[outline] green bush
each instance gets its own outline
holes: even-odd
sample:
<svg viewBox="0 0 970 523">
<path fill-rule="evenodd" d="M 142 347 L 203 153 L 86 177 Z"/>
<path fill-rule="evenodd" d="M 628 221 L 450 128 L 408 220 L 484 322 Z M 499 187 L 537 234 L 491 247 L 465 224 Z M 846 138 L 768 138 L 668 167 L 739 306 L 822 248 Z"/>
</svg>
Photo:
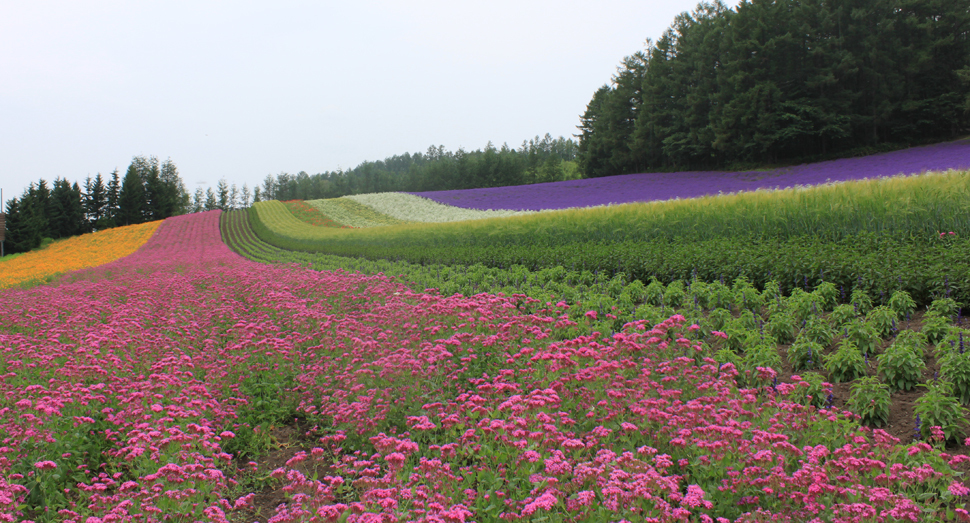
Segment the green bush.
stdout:
<svg viewBox="0 0 970 523">
<path fill-rule="evenodd" d="M 850 389 L 850 396 L 845 406 L 850 410 L 860 416 L 862 424 L 872 427 L 882 427 L 888 423 L 891 401 L 889 386 L 880 382 L 876 377 L 863 377 L 854 382 Z"/>
<path fill-rule="evenodd" d="M 861 351 L 848 339 L 843 339 L 839 344 L 838 349 L 832 353 L 824 356 L 824 368 L 835 383 L 849 382 L 867 375 L 867 367 L 865 359 Z"/>
<path fill-rule="evenodd" d="M 944 380 L 937 380 L 923 386 L 928 390 L 915 402 L 914 411 L 919 419 L 919 429 L 923 440 L 931 438 L 931 427 L 936 426 L 942 427 L 946 441 L 962 441 L 966 433 L 966 420 L 968 413 L 957 398 L 952 395 L 952 384 Z"/>
<path fill-rule="evenodd" d="M 919 384 L 922 378 L 922 373 L 925 368 L 925 364 L 922 358 L 916 351 L 909 347 L 893 345 L 887 348 L 885 352 L 877 356 L 878 371 L 883 375 L 886 382 L 894 392 L 901 390 L 909 391 Z"/>
</svg>

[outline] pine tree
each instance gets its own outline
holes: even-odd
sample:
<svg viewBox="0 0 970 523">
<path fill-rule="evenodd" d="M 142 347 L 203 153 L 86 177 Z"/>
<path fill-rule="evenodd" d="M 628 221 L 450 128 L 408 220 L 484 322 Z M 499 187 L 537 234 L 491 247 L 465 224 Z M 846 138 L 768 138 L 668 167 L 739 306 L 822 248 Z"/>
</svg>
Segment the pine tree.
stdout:
<svg viewBox="0 0 970 523">
<path fill-rule="evenodd" d="M 116 168 L 111 174 L 111 178 L 107 185 L 106 206 L 104 213 L 104 228 L 117 227 L 120 214 L 119 204 L 120 198 L 120 191 L 121 183 L 118 169 Z"/>
<path fill-rule="evenodd" d="M 145 206 L 146 200 L 144 182 L 134 161 L 129 167 L 124 177 L 119 191 L 117 225 L 131 225 L 143 223 L 145 214 Z"/>
</svg>

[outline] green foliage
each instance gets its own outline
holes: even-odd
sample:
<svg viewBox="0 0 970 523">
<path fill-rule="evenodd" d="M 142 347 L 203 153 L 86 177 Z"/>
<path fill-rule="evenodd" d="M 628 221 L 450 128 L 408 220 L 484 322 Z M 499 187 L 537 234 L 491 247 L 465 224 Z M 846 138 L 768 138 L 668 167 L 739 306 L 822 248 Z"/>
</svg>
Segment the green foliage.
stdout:
<svg viewBox="0 0 970 523">
<path fill-rule="evenodd" d="M 819 299 L 824 311 L 830 311 L 834 309 L 838 303 L 839 291 L 835 284 L 831 282 L 823 282 L 817 286 L 813 292 Z"/>
<path fill-rule="evenodd" d="M 867 314 L 873 307 L 873 303 L 871 298 L 867 292 L 861 289 L 856 289 L 851 293 L 849 303 L 855 306 L 857 312 L 863 315 Z"/>
<path fill-rule="evenodd" d="M 782 367 L 782 363 L 781 358 L 775 345 L 769 341 L 751 346 L 745 348 L 745 352 L 741 369 L 745 377 L 745 383 L 750 387 L 764 386 L 771 383 L 759 378 L 759 374 L 757 370 L 758 367 L 775 369 L 776 371 Z"/>
<path fill-rule="evenodd" d="M 849 322 L 843 329 L 846 336 L 854 345 L 858 347 L 863 354 L 873 354 L 880 344 L 881 340 L 878 332 L 874 327 L 864 320 L 860 318 Z"/>
<path fill-rule="evenodd" d="M 813 342 L 824 348 L 828 347 L 832 342 L 835 335 L 835 331 L 824 318 L 816 316 L 812 316 L 805 324 L 798 335 L 799 338 L 803 338 Z"/>
<path fill-rule="evenodd" d="M 933 300 L 929 307 L 927 312 L 938 315 L 945 318 L 952 318 L 956 316 L 960 309 L 959 305 L 953 298 L 938 298 L 940 299 Z"/>
<path fill-rule="evenodd" d="M 952 393 L 958 398 L 962 404 L 970 404 L 970 352 L 950 351 L 940 360 L 940 377 L 948 382 L 952 385 Z"/>
<path fill-rule="evenodd" d="M 893 346 L 898 347 L 904 347 L 913 351 L 922 359 L 924 355 L 926 346 L 926 338 L 922 333 L 910 330 L 906 330 L 899 333 L 893 341 Z"/>
<path fill-rule="evenodd" d="M 764 284 L 764 288 L 762 292 L 762 297 L 765 302 L 769 302 L 783 297 L 783 295 L 780 284 L 775 280 L 770 280 Z"/>
<path fill-rule="evenodd" d="M 849 339 L 843 339 L 835 352 L 824 356 L 824 368 L 835 383 L 847 382 L 852 381 L 867 375 L 867 367 L 865 359 L 862 352 Z"/>
<path fill-rule="evenodd" d="M 860 416 L 862 424 L 872 427 L 880 427 L 888 424 L 891 401 L 889 386 L 880 382 L 876 377 L 862 377 L 851 386 L 849 399 L 846 404 L 847 408 Z"/>
<path fill-rule="evenodd" d="M 821 367 L 823 355 L 823 350 L 822 346 L 806 338 L 800 337 L 788 348 L 787 358 L 795 372 L 808 369 L 815 369 Z"/>
<path fill-rule="evenodd" d="M 901 390 L 910 391 L 922 381 L 922 373 L 925 368 L 925 363 L 920 355 L 912 347 L 892 345 L 886 349 L 884 353 L 877 356 L 878 371 L 882 374 L 886 382 L 894 392 Z"/>
<path fill-rule="evenodd" d="M 766 333 L 775 339 L 780 343 L 784 344 L 792 342 L 795 338 L 797 330 L 795 319 L 789 313 L 779 313 L 773 315 L 769 321 L 765 324 L 764 329 Z"/>
<path fill-rule="evenodd" d="M 799 323 L 806 321 L 811 317 L 823 314 L 823 306 L 821 297 L 798 288 L 794 288 L 788 299 L 788 305 L 792 315 Z"/>
<path fill-rule="evenodd" d="M 733 316 L 729 310 L 722 308 L 716 308 L 709 313 L 706 319 L 706 325 L 701 326 L 710 330 L 719 331 L 724 331 L 728 325 L 733 322 Z"/>
<path fill-rule="evenodd" d="M 952 384 L 944 380 L 936 380 L 928 384 L 922 385 L 928 390 L 915 402 L 914 411 L 920 419 L 920 431 L 923 439 L 931 439 L 931 427 L 938 426 L 942 428 L 946 441 L 962 441 L 966 433 L 966 427 L 968 411 L 963 407 L 958 399 L 952 395 Z"/>
<path fill-rule="evenodd" d="M 854 306 L 850 304 L 842 304 L 835 307 L 828 317 L 829 320 L 835 328 L 841 328 L 858 317 L 858 315 Z"/>
<path fill-rule="evenodd" d="M 651 305 L 659 306 L 663 303 L 665 290 L 664 285 L 655 278 L 651 278 L 650 282 L 644 289 L 643 301 Z"/>
<path fill-rule="evenodd" d="M 928 342 L 935 345 L 945 338 L 950 329 L 950 324 L 947 317 L 942 316 L 937 312 L 932 310 L 922 316 L 922 325 L 921 330 Z"/>
<path fill-rule="evenodd" d="M 881 338 L 887 338 L 897 329 L 896 325 L 897 313 L 889 307 L 880 305 L 872 309 L 867 313 L 866 318 L 867 323 L 873 327 Z"/>
<path fill-rule="evenodd" d="M 889 300 L 888 305 L 897 315 L 898 319 L 903 319 L 916 310 L 916 304 L 908 292 L 900 290 L 893 293 Z"/>
</svg>

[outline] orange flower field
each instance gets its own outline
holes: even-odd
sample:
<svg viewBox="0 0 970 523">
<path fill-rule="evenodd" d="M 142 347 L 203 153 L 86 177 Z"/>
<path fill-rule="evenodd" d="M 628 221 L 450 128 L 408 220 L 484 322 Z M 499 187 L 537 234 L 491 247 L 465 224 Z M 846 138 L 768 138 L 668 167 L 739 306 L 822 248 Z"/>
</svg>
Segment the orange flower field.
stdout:
<svg viewBox="0 0 970 523">
<path fill-rule="evenodd" d="M 42 250 L 29 252 L 6 261 L 0 261 L 0 288 L 5 288 L 24 283 L 45 279 L 66 272 L 102 265 L 131 254 L 141 247 L 154 233 L 162 221 L 156 221 L 143 224 L 119 227 L 74 237 L 54 243 Z"/>
</svg>

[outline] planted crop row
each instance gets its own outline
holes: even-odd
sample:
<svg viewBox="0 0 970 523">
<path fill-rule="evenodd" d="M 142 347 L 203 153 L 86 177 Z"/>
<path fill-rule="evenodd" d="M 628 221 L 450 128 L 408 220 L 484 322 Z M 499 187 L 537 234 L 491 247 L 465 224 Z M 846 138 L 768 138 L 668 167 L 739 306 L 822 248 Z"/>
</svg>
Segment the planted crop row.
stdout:
<svg viewBox="0 0 970 523">
<path fill-rule="evenodd" d="M 936 296 L 947 294 L 962 303 L 970 303 L 970 260 L 964 255 L 970 248 L 970 242 L 959 236 L 916 238 L 892 237 L 868 233 L 832 242 L 810 237 L 745 241 L 730 237 L 695 241 L 665 241 L 603 240 L 596 242 L 538 246 L 524 242 L 493 245 L 447 244 L 420 245 L 393 241 L 378 242 L 370 230 L 338 231 L 323 238 L 299 237 L 304 232 L 313 233 L 313 229 L 295 218 L 277 202 L 263 202 L 250 210 L 250 222 L 256 234 L 266 242 L 287 250 L 316 252 L 356 258 L 398 260 L 421 265 L 484 265 L 489 267 L 504 268 L 520 265 L 532 271 L 556 267 L 602 274 L 607 277 L 622 273 L 633 279 L 648 283 L 652 277 L 665 282 L 696 279 L 708 281 L 745 276 L 760 289 L 770 280 L 778 281 L 786 295 L 796 288 L 813 288 L 825 280 L 845 289 L 861 288 L 884 300 L 895 290 L 905 290 L 921 305 L 926 305 Z M 424 231 L 432 236 L 436 230 L 428 228 Z M 396 230 L 400 227 L 388 227 L 381 230 Z"/>
</svg>

